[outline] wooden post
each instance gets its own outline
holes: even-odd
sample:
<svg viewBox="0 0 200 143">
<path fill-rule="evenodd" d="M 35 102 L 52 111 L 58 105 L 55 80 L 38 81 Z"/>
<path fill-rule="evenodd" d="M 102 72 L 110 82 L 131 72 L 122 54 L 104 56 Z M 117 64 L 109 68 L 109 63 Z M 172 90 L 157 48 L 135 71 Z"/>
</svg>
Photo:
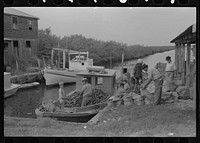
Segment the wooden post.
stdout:
<svg viewBox="0 0 200 143">
<path fill-rule="evenodd" d="M 183 61 L 182 63 L 182 56 L 183 52 L 182 54 L 183 44 L 180 44 L 180 46 L 179 53 L 180 51 L 179 59 L 179 63 L 180 73 L 182 81 L 183 83 L 182 72 L 183 68 L 182 65 Z"/>
<path fill-rule="evenodd" d="M 194 71 L 191 72 L 195 72 L 193 74 L 194 79 L 193 77 L 193 106 L 194 104 L 193 109 L 196 110 L 196 61 L 194 61 Z M 195 58 L 196 60 L 196 56 L 195 54 Z"/>
<path fill-rule="evenodd" d="M 187 55 L 186 68 L 186 86 L 189 87 L 190 79 L 190 55 L 191 51 L 190 53 L 191 48 L 191 44 L 189 42 L 187 45 Z"/>
<path fill-rule="evenodd" d="M 181 72 L 181 44 L 179 44 L 178 47 L 178 72 Z"/>
<path fill-rule="evenodd" d="M 53 58 L 54 50 L 52 48 L 51 57 L 51 63 L 53 66 Z"/>
<path fill-rule="evenodd" d="M 19 74 L 19 68 L 18 61 L 16 59 L 16 64 L 17 74 Z"/>
<path fill-rule="evenodd" d="M 177 47 L 178 49 L 178 44 L 176 42 L 175 47 L 175 65 L 178 72 L 178 54 Z"/>
<path fill-rule="evenodd" d="M 60 68 L 60 51 L 58 51 L 58 68 Z"/>
<path fill-rule="evenodd" d="M 182 60 L 182 74 L 181 72 L 182 79 L 184 84 L 185 82 L 185 44 L 183 44 L 183 47 L 181 48 L 182 54 L 181 56 L 182 58 L 181 62 Z"/>
<path fill-rule="evenodd" d="M 63 51 L 63 68 L 65 68 L 66 57 L 65 56 L 65 51 Z"/>
<path fill-rule="evenodd" d="M 121 76 L 123 80 L 123 75 L 122 77 L 123 73 L 123 68 L 124 58 L 124 54 L 122 54 L 122 67 Z"/>
<path fill-rule="evenodd" d="M 46 65 L 44 55 L 43 58 L 44 67 L 46 67 Z"/>
<path fill-rule="evenodd" d="M 110 52 L 110 68 L 112 68 L 112 54 Z"/>
<path fill-rule="evenodd" d="M 37 59 L 38 63 L 39 70 L 41 68 L 40 65 L 40 63 L 39 59 Z"/>
</svg>

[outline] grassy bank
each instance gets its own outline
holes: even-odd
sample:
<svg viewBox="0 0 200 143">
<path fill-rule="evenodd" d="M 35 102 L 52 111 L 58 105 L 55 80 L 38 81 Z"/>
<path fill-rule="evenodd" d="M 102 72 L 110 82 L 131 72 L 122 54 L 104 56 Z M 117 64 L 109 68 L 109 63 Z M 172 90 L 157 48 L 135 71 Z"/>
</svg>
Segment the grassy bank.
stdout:
<svg viewBox="0 0 200 143">
<path fill-rule="evenodd" d="M 39 71 L 38 58 L 34 57 L 36 58 L 23 59 L 13 60 L 12 64 L 10 66 L 3 67 L 5 68 L 7 67 L 7 71 L 10 72 L 11 72 L 11 76 L 18 75 L 20 75 L 28 73 L 32 73 L 37 72 Z M 43 66 L 44 65 L 42 60 L 39 60 L 40 66 L 41 69 Z M 5 69 L 4 70 L 5 72 Z"/>
<path fill-rule="evenodd" d="M 59 122 L 48 118 L 44 119 L 22 119 L 24 120 L 9 118 L 4 118 L 4 136 L 134 136 L 132 137 L 141 136 L 196 136 L 196 122 L 195 111 L 192 110 L 192 100 L 180 100 L 179 103 L 164 103 L 158 106 L 148 105 L 142 105 L 140 106 L 136 105 L 126 106 L 122 105 L 116 108 L 112 108 L 106 111 L 100 121 L 97 125 L 81 124 L 72 124 L 65 122 Z"/>
</svg>

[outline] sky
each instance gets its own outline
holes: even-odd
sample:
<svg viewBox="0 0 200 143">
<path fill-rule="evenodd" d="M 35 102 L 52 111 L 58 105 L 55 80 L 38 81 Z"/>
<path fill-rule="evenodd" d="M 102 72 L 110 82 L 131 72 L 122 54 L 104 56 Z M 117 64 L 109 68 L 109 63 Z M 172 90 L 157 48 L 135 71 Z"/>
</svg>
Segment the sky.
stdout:
<svg viewBox="0 0 200 143">
<path fill-rule="evenodd" d="M 99 40 L 108 41 L 112 40 L 118 42 L 126 43 L 128 45 L 134 45 L 138 44 L 146 46 L 171 46 L 175 45 L 169 42 L 185 30 L 192 24 L 196 23 L 196 8 L 192 7 L 177 7 L 179 8 L 171 7 L 166 8 L 162 7 L 121 7 L 67 7 L 12 7 L 14 8 L 35 16 L 39 18 L 38 25 L 39 29 L 43 29 L 51 27 L 52 34 L 63 37 L 77 34 L 85 36 L 87 38 L 93 38 Z"/>
</svg>

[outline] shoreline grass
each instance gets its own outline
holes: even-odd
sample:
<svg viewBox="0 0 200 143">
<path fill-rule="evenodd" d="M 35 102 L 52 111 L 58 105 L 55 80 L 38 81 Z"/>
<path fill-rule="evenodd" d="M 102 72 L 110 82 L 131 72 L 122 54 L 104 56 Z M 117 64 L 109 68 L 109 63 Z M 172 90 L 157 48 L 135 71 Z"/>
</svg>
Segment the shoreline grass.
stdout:
<svg viewBox="0 0 200 143">
<path fill-rule="evenodd" d="M 196 136 L 196 117 L 195 112 L 192 108 L 192 101 L 188 100 L 188 104 L 186 104 L 182 101 L 178 103 L 162 104 L 158 106 L 148 105 L 143 105 L 139 106 L 137 105 L 125 106 L 123 105 L 115 109 L 113 108 L 105 112 L 103 117 L 97 125 L 69 123 L 60 121 L 59 122 L 49 118 L 35 119 L 24 119 L 4 118 L 4 136 L 124 136 L 128 137 L 133 136 L 145 136 L 143 137 L 152 136 L 190 136 Z"/>
</svg>

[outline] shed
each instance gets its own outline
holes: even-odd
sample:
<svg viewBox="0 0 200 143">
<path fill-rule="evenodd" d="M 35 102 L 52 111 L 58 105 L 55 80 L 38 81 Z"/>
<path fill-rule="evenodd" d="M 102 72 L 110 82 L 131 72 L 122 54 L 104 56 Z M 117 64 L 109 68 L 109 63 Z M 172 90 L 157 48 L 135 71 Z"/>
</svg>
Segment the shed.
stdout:
<svg viewBox="0 0 200 143">
<path fill-rule="evenodd" d="M 82 85 L 82 78 L 86 78 L 88 79 L 88 83 L 89 83 L 94 87 L 100 89 L 106 93 L 109 94 L 113 94 L 115 87 L 116 76 L 116 72 L 115 70 L 105 69 L 105 72 L 107 73 L 90 72 L 89 72 L 86 70 L 76 74 L 76 88 L 77 90 L 81 89 Z"/>
<path fill-rule="evenodd" d="M 194 24 L 190 26 L 183 32 L 171 41 L 171 43 L 175 43 L 175 64 L 177 68 L 177 71 L 183 83 L 189 88 L 193 87 L 193 92 L 194 106 L 195 109 L 196 105 L 196 24 Z"/>
<path fill-rule="evenodd" d="M 39 18 L 26 13 L 13 8 L 7 7 L 5 7 L 4 10 L 4 65 L 10 65 L 17 60 L 27 58 L 27 59 L 31 57 L 36 57 L 37 50 L 38 46 L 38 22 Z"/>
</svg>

